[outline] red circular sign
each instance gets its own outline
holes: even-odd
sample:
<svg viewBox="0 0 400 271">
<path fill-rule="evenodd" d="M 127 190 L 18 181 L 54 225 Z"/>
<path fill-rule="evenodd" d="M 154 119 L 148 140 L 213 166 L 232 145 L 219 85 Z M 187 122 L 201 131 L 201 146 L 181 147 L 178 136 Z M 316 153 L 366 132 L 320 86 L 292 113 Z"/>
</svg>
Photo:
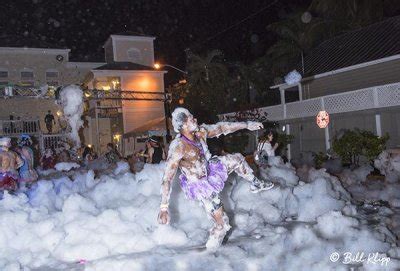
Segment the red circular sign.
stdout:
<svg viewBox="0 0 400 271">
<path fill-rule="evenodd" d="M 329 114 L 325 111 L 320 111 L 316 117 L 316 122 L 319 128 L 326 128 L 328 126 L 329 122 Z"/>
</svg>

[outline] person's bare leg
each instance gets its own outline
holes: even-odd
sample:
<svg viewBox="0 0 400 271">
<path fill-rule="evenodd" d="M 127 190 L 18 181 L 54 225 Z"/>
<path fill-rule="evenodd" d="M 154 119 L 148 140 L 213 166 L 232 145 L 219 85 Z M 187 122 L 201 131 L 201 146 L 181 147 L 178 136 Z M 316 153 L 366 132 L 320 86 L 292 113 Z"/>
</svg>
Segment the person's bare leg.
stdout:
<svg viewBox="0 0 400 271">
<path fill-rule="evenodd" d="M 221 207 L 212 213 L 211 215 L 214 221 L 215 222 L 213 227 L 210 231 L 210 235 L 208 240 L 205 246 L 209 249 L 216 249 L 221 246 L 223 240 L 226 234 L 230 229 L 231 227 L 229 224 L 229 219 L 224 210 L 222 206 Z"/>
<path fill-rule="evenodd" d="M 234 154 L 229 154 L 222 156 L 218 156 L 218 160 L 222 162 L 226 168 L 229 174 L 232 172 L 236 172 L 238 175 L 251 183 L 250 190 L 253 193 L 257 193 L 264 190 L 268 190 L 274 187 L 273 182 L 261 180 L 254 175 L 253 171 L 245 159 L 244 156 L 239 153 Z"/>
</svg>

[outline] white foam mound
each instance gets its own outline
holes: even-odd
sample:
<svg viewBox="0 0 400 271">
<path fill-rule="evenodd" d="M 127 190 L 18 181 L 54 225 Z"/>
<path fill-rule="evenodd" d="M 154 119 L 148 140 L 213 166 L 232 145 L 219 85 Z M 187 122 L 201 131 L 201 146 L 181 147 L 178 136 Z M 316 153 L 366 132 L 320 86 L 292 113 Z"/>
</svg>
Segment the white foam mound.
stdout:
<svg viewBox="0 0 400 271">
<path fill-rule="evenodd" d="M 79 168 L 80 166 L 80 165 L 74 162 L 60 162 L 55 165 L 55 169 L 58 171 L 69 171 L 73 169 Z"/>
<path fill-rule="evenodd" d="M 383 151 L 374 162 L 374 166 L 379 170 L 382 175 L 385 175 L 386 179 L 388 182 L 393 183 L 400 181 L 400 155 L 398 154 L 392 154 L 392 155 L 388 152 L 387 151 Z"/>
<path fill-rule="evenodd" d="M 373 252 L 388 253 L 391 245 L 383 230 L 370 228 L 362 219 L 357 218 L 357 212 L 349 200 L 350 196 L 343 188 L 337 179 L 320 170 L 311 170 L 307 183 L 294 179 L 294 168 L 277 162 L 274 169 L 281 183 L 278 188 L 257 194 L 250 194 L 248 183 L 238 177 L 230 177 L 222 194 L 222 198 L 233 228 L 228 244 L 220 248 L 217 254 L 188 249 L 194 245 L 205 244 L 211 223 L 199 203 L 185 200 L 176 180 L 173 186 L 170 210 L 172 218 L 170 225 L 158 225 L 156 221 L 160 200 L 160 185 L 165 164 L 155 165 L 146 164 L 143 171 L 135 175 L 126 172 L 126 165 L 121 163 L 113 174 L 95 179 L 93 171 L 76 173 L 72 182 L 67 176 L 51 181 L 40 181 L 26 194 L 13 195 L 5 194 L 0 203 L 0 270 L 19 270 L 23 268 L 41 270 L 61 269 L 68 270 L 82 270 L 81 264 L 85 264 L 85 270 L 302 270 L 349 270 L 341 261 L 332 262 L 329 257 L 334 251 L 342 254 L 346 252 Z M 394 270 L 400 266 L 393 258 L 385 270 Z M 364 264 L 363 269 L 371 268 Z"/>
<path fill-rule="evenodd" d="M 71 128 L 70 138 L 74 141 L 76 147 L 80 147 L 80 138 L 78 133 L 80 128 L 83 124 L 81 117 L 83 113 L 83 92 L 78 86 L 74 85 L 70 85 L 65 87 L 61 90 L 60 95 L 61 104 L 63 108 L 63 112 Z"/>
</svg>

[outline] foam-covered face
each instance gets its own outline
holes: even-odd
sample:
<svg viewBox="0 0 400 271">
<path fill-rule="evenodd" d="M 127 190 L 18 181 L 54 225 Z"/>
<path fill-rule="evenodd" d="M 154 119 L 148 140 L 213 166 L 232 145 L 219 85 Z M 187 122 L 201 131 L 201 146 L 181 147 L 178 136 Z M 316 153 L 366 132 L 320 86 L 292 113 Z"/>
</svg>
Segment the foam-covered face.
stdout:
<svg viewBox="0 0 400 271">
<path fill-rule="evenodd" d="M 197 121 L 197 119 L 193 117 L 194 116 L 190 114 L 187 119 L 182 128 L 188 132 L 194 132 L 198 130 L 199 129 Z"/>
</svg>

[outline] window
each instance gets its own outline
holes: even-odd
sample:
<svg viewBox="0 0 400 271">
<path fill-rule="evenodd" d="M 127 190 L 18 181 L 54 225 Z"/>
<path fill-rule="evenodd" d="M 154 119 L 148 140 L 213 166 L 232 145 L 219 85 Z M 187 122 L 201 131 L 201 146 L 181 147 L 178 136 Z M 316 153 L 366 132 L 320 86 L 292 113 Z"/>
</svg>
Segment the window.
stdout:
<svg viewBox="0 0 400 271">
<path fill-rule="evenodd" d="M 136 48 L 130 48 L 127 52 L 128 59 L 132 62 L 136 63 L 141 62 L 142 58 L 142 56 L 140 50 Z"/>
<path fill-rule="evenodd" d="M 8 78 L 8 71 L 4 70 L 0 70 L 0 78 Z"/>
<path fill-rule="evenodd" d="M 34 77 L 33 71 L 25 70 L 23 71 L 21 71 L 21 78 L 24 78 L 29 79 Z"/>
<path fill-rule="evenodd" d="M 47 81 L 47 85 L 51 87 L 58 87 L 59 84 L 58 81 Z"/>
<path fill-rule="evenodd" d="M 46 78 L 58 78 L 59 74 L 58 75 L 58 71 L 54 70 L 48 70 L 50 71 L 46 71 Z"/>
</svg>

